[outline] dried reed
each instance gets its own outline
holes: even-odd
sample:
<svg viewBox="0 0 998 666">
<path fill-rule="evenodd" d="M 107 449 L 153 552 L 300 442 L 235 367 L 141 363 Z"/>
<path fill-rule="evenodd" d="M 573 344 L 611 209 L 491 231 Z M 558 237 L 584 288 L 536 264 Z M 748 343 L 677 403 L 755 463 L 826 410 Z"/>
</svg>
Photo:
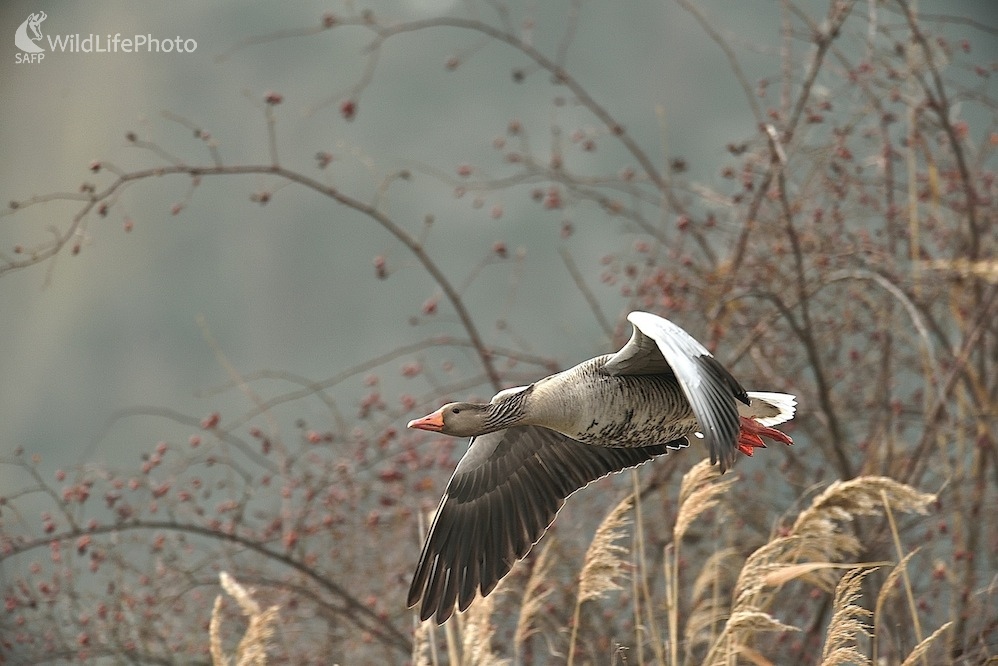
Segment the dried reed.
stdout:
<svg viewBox="0 0 998 666">
<path fill-rule="evenodd" d="M 599 598 L 611 591 L 622 589 L 617 580 L 622 574 L 626 566 L 627 549 L 616 542 L 625 535 L 625 529 L 631 522 L 627 514 L 630 510 L 633 502 L 633 496 L 629 495 L 619 502 L 597 528 L 592 542 L 587 550 L 579 579 L 579 589 L 573 617 L 573 622 L 568 654 L 568 666 L 572 666 L 580 621 L 580 612 L 582 604 L 586 601 Z"/>
<path fill-rule="evenodd" d="M 249 618 L 247 629 L 236 650 L 234 660 L 235 666 L 265 666 L 267 661 L 267 649 L 274 632 L 274 624 L 278 617 L 278 606 L 272 606 L 263 611 L 247 590 L 226 572 L 222 571 L 219 575 L 221 585 L 225 592 L 237 602 L 243 614 Z M 214 666 L 228 666 L 230 660 L 222 648 L 221 629 L 223 597 L 219 595 L 215 600 L 209 626 L 210 652 Z"/>
<path fill-rule="evenodd" d="M 544 606 L 545 599 L 550 595 L 552 589 L 548 584 L 554 559 L 552 555 L 555 541 L 554 537 L 549 537 L 546 544 L 537 557 L 533 565 L 532 571 L 524 590 L 517 624 L 514 634 L 514 654 L 520 654 L 526 641 L 534 634 L 540 631 L 535 622 Z"/>
<path fill-rule="evenodd" d="M 845 664 L 855 664 L 859 666 L 865 666 L 871 663 L 867 656 L 857 647 L 857 641 L 860 636 L 871 636 L 870 626 L 863 621 L 872 616 L 872 612 L 855 603 L 861 595 L 862 580 L 874 569 L 866 568 L 854 568 L 843 575 L 836 588 L 833 606 L 833 616 L 826 631 L 825 644 L 822 653 L 821 666 L 839 666 Z"/>
</svg>

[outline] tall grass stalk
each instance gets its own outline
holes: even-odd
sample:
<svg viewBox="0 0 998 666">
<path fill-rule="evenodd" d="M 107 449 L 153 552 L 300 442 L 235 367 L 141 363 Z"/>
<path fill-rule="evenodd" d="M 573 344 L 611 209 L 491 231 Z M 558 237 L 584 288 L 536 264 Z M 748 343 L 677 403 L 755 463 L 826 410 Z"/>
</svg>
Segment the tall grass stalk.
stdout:
<svg viewBox="0 0 998 666">
<path fill-rule="evenodd" d="M 530 576 L 524 589 L 518 621 L 514 634 L 514 653 L 519 661 L 521 657 L 527 640 L 538 631 L 537 621 L 543 609 L 545 599 L 551 594 L 552 588 L 547 585 L 549 580 L 554 559 L 553 554 L 555 550 L 555 539 L 550 537 L 536 559 Z"/>
<path fill-rule="evenodd" d="M 894 518 L 889 499 L 885 491 L 881 489 L 881 498 L 890 528 L 895 548 L 899 561 L 898 566 L 901 570 L 901 576 L 903 581 L 908 604 L 916 637 L 919 643 L 923 643 L 924 637 L 920 621 L 917 611 L 910 579 L 907 569 L 907 559 L 904 554 L 896 522 Z M 923 655 L 923 666 L 928 666 L 928 664 Z"/>
<path fill-rule="evenodd" d="M 637 568 L 632 580 L 640 582 L 641 596 L 634 599 L 636 632 L 639 626 L 643 627 L 648 632 L 658 664 L 664 664 L 664 654 L 662 642 L 657 627 L 654 611 L 655 602 L 648 586 L 648 571 L 645 550 L 642 509 L 639 478 L 636 470 L 631 470 L 633 490 L 635 522 L 635 545 Z M 642 644 L 639 639 L 637 647 L 639 665 L 644 663 Z M 646 613 L 640 612 L 643 606 Z"/>
<path fill-rule="evenodd" d="M 624 530 L 630 522 L 627 515 L 631 508 L 634 499 L 632 495 L 628 495 L 616 505 L 598 527 L 587 551 L 579 578 L 579 590 L 573 616 L 567 664 L 573 666 L 579 626 L 581 619 L 581 606 L 588 600 L 600 598 L 610 591 L 622 589 L 617 580 L 624 570 L 626 549 L 617 543 L 624 535 Z"/>
</svg>

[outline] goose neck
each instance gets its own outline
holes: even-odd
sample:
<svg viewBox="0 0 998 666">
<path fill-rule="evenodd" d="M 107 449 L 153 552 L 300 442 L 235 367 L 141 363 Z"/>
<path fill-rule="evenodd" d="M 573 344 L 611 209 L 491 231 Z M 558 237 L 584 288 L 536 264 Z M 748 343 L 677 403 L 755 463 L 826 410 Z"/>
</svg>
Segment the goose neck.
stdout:
<svg viewBox="0 0 998 666">
<path fill-rule="evenodd" d="M 524 390 L 502 397 L 494 402 L 490 403 L 486 423 L 489 428 L 496 430 L 516 425 L 522 425 L 528 414 L 527 407 L 527 396 L 530 390 Z"/>
</svg>

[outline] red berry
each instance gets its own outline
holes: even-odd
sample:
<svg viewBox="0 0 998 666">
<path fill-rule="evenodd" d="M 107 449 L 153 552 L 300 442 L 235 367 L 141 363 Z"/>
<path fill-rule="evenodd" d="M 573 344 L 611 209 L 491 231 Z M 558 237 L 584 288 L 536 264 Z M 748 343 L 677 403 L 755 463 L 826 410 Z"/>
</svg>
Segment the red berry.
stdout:
<svg viewBox="0 0 998 666">
<path fill-rule="evenodd" d="M 357 109 L 357 103 L 353 100 L 346 100 L 340 104 L 340 112 L 344 119 L 350 121 L 355 117 Z"/>
</svg>

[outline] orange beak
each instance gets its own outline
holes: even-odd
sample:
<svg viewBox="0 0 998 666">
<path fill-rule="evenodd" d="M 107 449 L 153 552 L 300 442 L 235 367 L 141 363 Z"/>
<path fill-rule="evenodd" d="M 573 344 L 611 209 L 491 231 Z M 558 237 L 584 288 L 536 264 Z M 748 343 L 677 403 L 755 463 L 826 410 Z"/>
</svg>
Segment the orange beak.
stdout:
<svg viewBox="0 0 998 666">
<path fill-rule="evenodd" d="M 441 432 L 444 426 L 443 413 L 442 409 L 418 419 L 413 420 L 408 423 L 407 427 L 435 432 Z"/>
</svg>

